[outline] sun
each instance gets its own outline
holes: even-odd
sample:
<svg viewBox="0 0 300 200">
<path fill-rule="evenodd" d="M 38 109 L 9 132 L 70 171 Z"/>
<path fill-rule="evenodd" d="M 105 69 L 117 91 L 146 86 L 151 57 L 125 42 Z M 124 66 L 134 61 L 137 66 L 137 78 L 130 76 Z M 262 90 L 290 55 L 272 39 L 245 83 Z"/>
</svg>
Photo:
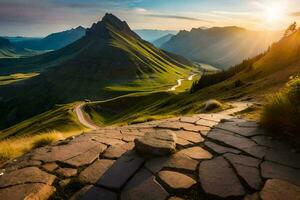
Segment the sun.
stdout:
<svg viewBox="0 0 300 200">
<path fill-rule="evenodd" d="M 283 19 L 285 15 L 285 8 L 278 5 L 274 5 L 272 6 L 268 6 L 265 11 L 266 18 L 268 22 L 276 22 Z"/>
</svg>

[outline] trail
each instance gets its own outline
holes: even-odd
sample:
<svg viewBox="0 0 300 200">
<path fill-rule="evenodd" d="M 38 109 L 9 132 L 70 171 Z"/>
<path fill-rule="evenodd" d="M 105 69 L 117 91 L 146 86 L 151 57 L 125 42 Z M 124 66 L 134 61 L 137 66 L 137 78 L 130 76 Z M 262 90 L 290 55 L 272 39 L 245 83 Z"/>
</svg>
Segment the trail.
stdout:
<svg viewBox="0 0 300 200">
<path fill-rule="evenodd" d="M 194 74 L 190 75 L 187 79 L 179 79 L 177 80 L 177 84 L 171 88 L 166 91 L 174 91 L 179 87 L 182 85 L 182 81 L 186 81 L 184 80 L 188 81 L 192 81 L 194 77 L 195 76 L 198 74 Z"/>
<path fill-rule="evenodd" d="M 82 108 L 85 104 L 86 103 L 82 103 L 78 105 L 77 105 L 75 109 L 75 112 L 80 123 L 85 126 L 93 130 L 98 129 L 99 129 L 99 127 L 85 118 L 84 113 L 82 110 Z"/>
</svg>

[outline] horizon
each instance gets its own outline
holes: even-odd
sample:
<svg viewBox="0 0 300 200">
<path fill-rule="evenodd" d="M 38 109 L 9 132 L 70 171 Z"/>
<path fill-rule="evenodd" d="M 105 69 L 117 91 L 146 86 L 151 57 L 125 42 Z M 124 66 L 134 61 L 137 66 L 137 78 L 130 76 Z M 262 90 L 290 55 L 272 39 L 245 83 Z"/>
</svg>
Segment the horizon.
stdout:
<svg viewBox="0 0 300 200">
<path fill-rule="evenodd" d="M 299 23 L 300 17 L 300 0 L 293 1 L 291 0 L 265 0 L 261 1 L 253 0 L 248 0 L 241 2 L 237 0 L 230 0 L 225 2 L 225 0 L 219 0 L 212 2 L 208 0 L 191 0 L 187 2 L 164 0 L 160 1 L 156 0 L 152 1 L 148 0 L 128 0 L 124 1 L 116 0 L 109 1 L 105 0 L 100 1 L 90 0 L 84 2 L 80 0 L 55 0 L 45 1 L 29 0 L 25 2 L 18 0 L 0 0 L 0 27 L 1 25 L 0 35 L 4 36 L 43 37 L 53 33 L 71 29 L 80 26 L 87 28 L 97 21 L 101 20 L 105 13 L 112 13 L 121 19 L 127 22 L 133 30 L 172 30 L 176 31 L 185 30 L 191 30 L 191 28 L 236 26 L 255 31 L 277 31 L 285 29 L 288 25 L 295 21 Z"/>
</svg>

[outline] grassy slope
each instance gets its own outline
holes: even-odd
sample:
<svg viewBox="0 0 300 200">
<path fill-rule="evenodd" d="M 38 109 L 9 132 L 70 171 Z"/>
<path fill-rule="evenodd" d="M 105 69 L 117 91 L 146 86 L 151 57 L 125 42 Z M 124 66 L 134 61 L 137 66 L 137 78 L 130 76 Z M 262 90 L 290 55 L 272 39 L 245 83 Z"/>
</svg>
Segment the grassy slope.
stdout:
<svg viewBox="0 0 300 200">
<path fill-rule="evenodd" d="M 24 80 L 34 77 L 38 75 L 38 73 L 28 73 L 24 74 L 20 73 L 18 74 L 13 74 L 5 76 L 0 76 L 0 85 L 6 85 L 18 82 Z"/>
<path fill-rule="evenodd" d="M 0 131 L 0 140 L 17 136 L 18 137 L 30 136 L 49 132 L 53 131 L 57 131 L 63 133 L 78 132 L 86 130 L 87 128 L 80 124 L 78 120 L 74 111 L 75 103 L 71 104 L 58 106 L 52 110 L 49 111 L 28 119 L 16 125 L 6 129 Z"/>
</svg>

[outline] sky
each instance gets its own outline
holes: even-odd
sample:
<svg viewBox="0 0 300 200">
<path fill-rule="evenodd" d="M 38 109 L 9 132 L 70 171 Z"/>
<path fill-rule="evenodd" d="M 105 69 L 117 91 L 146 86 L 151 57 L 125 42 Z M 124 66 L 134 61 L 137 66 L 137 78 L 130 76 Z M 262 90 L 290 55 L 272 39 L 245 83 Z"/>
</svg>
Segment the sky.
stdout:
<svg viewBox="0 0 300 200">
<path fill-rule="evenodd" d="M 283 29 L 295 21 L 300 23 L 300 0 L 0 0 L 0 35 L 13 36 L 23 36 L 42 37 L 54 32 L 58 32 L 79 26 L 89 27 L 95 22 L 100 21 L 104 14 L 108 12 L 114 14 L 123 20 L 126 20 L 132 29 L 150 29 L 173 30 L 189 30 L 192 28 L 222 26 L 238 26 L 253 30 L 279 30 Z"/>
</svg>

